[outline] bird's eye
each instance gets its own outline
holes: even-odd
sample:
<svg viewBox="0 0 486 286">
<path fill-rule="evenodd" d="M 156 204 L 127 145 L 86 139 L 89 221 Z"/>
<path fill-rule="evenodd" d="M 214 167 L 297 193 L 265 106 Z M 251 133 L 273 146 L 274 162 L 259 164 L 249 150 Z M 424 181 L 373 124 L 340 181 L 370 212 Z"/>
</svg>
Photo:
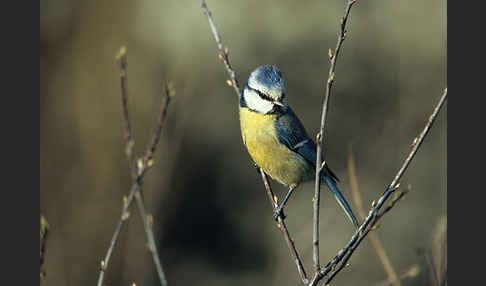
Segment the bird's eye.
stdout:
<svg viewBox="0 0 486 286">
<path fill-rule="evenodd" d="M 274 100 L 274 99 L 260 91 L 256 89 L 254 89 L 250 87 L 248 88 L 256 92 L 257 92 L 257 93 L 262 99 L 273 102 Z"/>
</svg>

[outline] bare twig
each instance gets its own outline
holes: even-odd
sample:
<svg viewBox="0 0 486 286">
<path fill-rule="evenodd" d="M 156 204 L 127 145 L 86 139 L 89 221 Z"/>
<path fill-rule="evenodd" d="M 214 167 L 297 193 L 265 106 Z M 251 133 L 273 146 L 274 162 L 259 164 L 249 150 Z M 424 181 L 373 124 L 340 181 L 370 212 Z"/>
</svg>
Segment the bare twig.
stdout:
<svg viewBox="0 0 486 286">
<path fill-rule="evenodd" d="M 356 0 L 348 0 L 345 10 L 344 16 L 341 20 L 340 29 L 334 55 L 330 49 L 329 54 L 329 58 L 331 61 L 331 66 L 329 72 L 326 88 L 326 92 L 324 98 L 322 108 L 321 123 L 319 132 L 316 139 L 317 146 L 315 187 L 315 191 L 313 209 L 314 209 L 313 216 L 314 225 L 313 232 L 313 255 L 315 272 L 320 270 L 319 251 L 319 216 L 320 194 L 321 172 L 323 168 L 322 155 L 322 145 L 324 134 L 329 99 L 331 95 L 331 90 L 334 82 L 337 59 L 344 40 L 346 36 L 346 30 L 345 28 L 350 11 Z"/>
<path fill-rule="evenodd" d="M 151 143 L 147 149 L 143 158 L 138 160 L 137 165 L 137 178 L 141 178 L 146 171 L 153 165 L 153 155 L 155 151 L 157 145 L 160 139 L 161 133 L 167 113 L 168 107 L 170 103 L 171 99 L 175 94 L 175 90 L 169 82 L 165 86 L 165 102 L 161 105 L 158 122 L 152 138 Z"/>
<path fill-rule="evenodd" d="M 412 144 L 411 149 L 394 178 L 383 194 L 379 199 L 377 203 L 373 202 L 371 210 L 365 220 L 351 238 L 344 248 L 342 248 L 334 258 L 328 263 L 324 269 L 316 273 L 311 281 L 310 285 L 317 285 L 318 281 L 329 274 L 329 276 L 325 282 L 327 285 L 347 264 L 347 262 L 360 243 L 373 228 L 378 220 L 392 208 L 398 200 L 402 198 L 405 194 L 404 192 L 400 193 L 382 212 L 379 212 L 383 205 L 396 190 L 399 185 L 399 181 L 405 172 L 412 160 L 415 156 L 424 139 L 427 135 L 437 116 L 447 98 L 447 87 L 443 93 L 439 101 L 435 107 L 426 124 L 419 136 L 415 138 Z"/>
<path fill-rule="evenodd" d="M 385 214 L 393 208 L 394 206 L 408 191 L 401 193 L 393 199 L 389 206 L 379 213 L 372 213 L 373 209 L 368 216 L 366 221 L 361 226 L 345 247 L 339 251 L 337 255 L 326 265 L 324 269 L 316 273 L 311 282 L 310 285 L 317 285 L 318 281 L 323 278 L 329 274 L 329 277 L 325 280 L 325 285 L 328 285 L 331 280 L 345 267 L 349 266 L 348 261 L 363 239 L 367 236 L 369 232 L 377 228 L 376 222 Z M 370 224 L 365 224 L 367 222 Z"/>
<path fill-rule="evenodd" d="M 309 282 L 303 265 L 298 252 L 295 247 L 294 241 L 292 239 L 288 231 L 284 220 L 281 215 L 277 217 L 278 222 L 278 226 L 284 237 L 294 259 L 302 281 L 304 285 L 307 285 Z M 276 196 L 274 195 L 270 185 L 268 181 L 267 177 L 262 168 L 258 168 L 263 180 L 268 197 L 272 205 L 272 207 L 275 211 L 278 207 L 278 204 L 276 200 Z"/>
<path fill-rule="evenodd" d="M 169 104 L 172 97 L 174 96 L 175 92 L 171 84 L 165 84 L 165 103 L 161 105 L 158 123 L 151 142 L 142 161 L 142 167 L 138 167 L 138 171 L 137 180 L 140 181 L 145 171 L 153 165 L 153 155 L 160 140 L 161 133 L 166 117 Z M 135 195 L 139 212 L 142 219 L 149 249 L 152 254 L 152 256 L 156 269 L 158 275 L 162 285 L 167 285 L 168 283 L 164 271 L 163 271 L 155 242 L 152 226 L 152 222 L 150 221 L 145 209 L 145 206 L 141 192 L 137 192 Z"/>
<path fill-rule="evenodd" d="M 125 125 L 126 153 L 130 163 L 130 167 L 133 177 L 133 183 L 128 197 L 124 197 L 124 204 L 122 210 L 121 216 L 111 240 L 105 257 L 101 262 L 101 267 L 97 285 L 102 286 L 104 275 L 109 264 L 110 259 L 122 227 L 125 220 L 129 218 L 130 214 L 128 210 L 135 196 L 137 200 L 137 204 L 144 226 L 150 251 L 151 251 L 156 270 L 160 280 L 161 285 L 165 286 L 168 284 L 158 256 L 151 224 L 148 219 L 143 199 L 141 193 L 141 185 L 144 173 L 154 164 L 152 158 L 161 135 L 161 131 L 165 120 L 170 99 L 174 94 L 170 85 L 166 85 L 165 90 L 165 103 L 161 105 L 160 113 L 158 123 L 151 142 L 143 158 L 136 160 L 133 153 L 134 144 L 129 117 L 126 91 L 127 63 L 126 48 L 122 47 L 117 57 L 120 62 L 121 75 L 122 102 Z"/>
<path fill-rule="evenodd" d="M 101 262 L 101 266 L 97 284 L 97 286 L 103 286 L 104 275 L 108 267 L 112 253 L 125 220 L 129 218 L 128 209 L 133 199 L 134 195 L 139 189 L 139 184 L 133 184 L 128 197 L 124 197 L 124 202 L 120 218 L 118 222 L 109 245 L 107 252 L 104 258 Z"/>
<path fill-rule="evenodd" d="M 204 0 L 201 0 L 201 7 L 208 19 L 211 30 L 217 44 L 218 49 L 220 53 L 218 56 L 220 60 L 222 60 L 230 77 L 231 80 L 226 83 L 234 88 L 238 97 L 240 95 L 240 91 L 235 72 L 232 67 L 229 61 L 229 55 L 228 48 L 223 47 L 222 41 L 212 17 L 212 13 L 209 10 Z"/>
<path fill-rule="evenodd" d="M 158 123 L 152 139 L 151 144 L 147 149 L 146 154 L 144 158 L 144 161 L 149 162 L 152 158 L 155 151 L 157 145 L 160 139 L 161 133 L 167 113 L 168 107 L 170 103 L 171 98 L 175 96 L 175 91 L 171 83 L 167 83 L 165 86 L 165 104 L 161 105 L 160 113 Z"/>
<path fill-rule="evenodd" d="M 231 80 L 227 82 L 230 86 L 233 86 L 237 96 L 240 96 L 240 91 L 238 83 L 236 79 L 236 74 L 231 65 L 229 59 L 228 49 L 223 47 L 222 41 L 212 17 L 212 15 L 207 6 L 204 0 L 201 0 L 201 6 L 204 12 L 208 19 L 212 33 L 214 37 L 217 44 L 218 50 L 220 51 L 219 58 L 222 60 L 231 79 Z M 303 265 L 298 252 L 295 247 L 294 243 L 290 236 L 283 218 L 280 216 L 276 219 L 278 219 L 279 227 L 285 239 L 293 257 L 300 275 L 303 283 L 306 285 L 308 284 L 308 279 Z M 259 168 L 267 193 L 272 204 L 272 208 L 275 210 L 278 206 L 275 200 L 276 197 L 274 196 L 269 183 L 266 175 L 263 170 Z"/>
<path fill-rule="evenodd" d="M 124 136 L 125 134 L 126 147 L 125 152 L 129 161 L 129 166 L 131 169 L 132 173 L 135 173 L 134 166 L 135 168 L 134 159 L 134 143 L 129 115 L 128 102 L 127 91 L 128 93 L 127 84 L 127 54 L 126 47 L 122 46 L 119 52 L 116 57 L 119 63 L 120 67 L 120 82 L 121 86 L 122 106 L 125 126 Z"/>
<path fill-rule="evenodd" d="M 156 269 L 158 275 L 162 285 L 167 285 L 168 283 L 159 258 L 157 248 L 155 242 L 152 226 L 153 224 L 153 220 L 152 216 L 147 215 L 144 202 L 140 192 L 136 192 L 135 197 L 137 202 L 139 213 L 142 219 L 147 239 L 147 243 L 150 253 L 151 251 L 152 256 Z"/>
<path fill-rule="evenodd" d="M 137 166 L 137 183 L 141 185 L 142 176 L 153 164 L 153 155 L 160 140 L 161 132 L 164 124 L 171 98 L 174 96 L 175 92 L 170 84 L 165 84 L 165 103 L 161 105 L 158 123 L 151 142 L 142 160 L 138 160 L 137 164 L 141 161 L 141 166 Z M 161 285 L 169 285 L 162 267 L 155 242 L 152 226 L 152 222 L 150 221 L 145 209 L 145 206 L 141 191 L 137 191 L 135 195 L 139 212 L 142 219 L 149 249 L 152 254 L 152 256 Z"/>
<path fill-rule="evenodd" d="M 376 232 L 372 232 L 370 235 L 370 240 L 382 264 L 387 275 L 391 285 L 401 286 L 401 283 L 383 245 Z M 354 157 L 352 152 L 350 150 L 348 160 L 348 169 L 350 181 L 350 187 L 353 197 L 360 219 L 364 219 L 366 216 L 365 210 L 364 210 L 361 197 L 359 190 L 355 168 L 355 164 Z"/>
</svg>

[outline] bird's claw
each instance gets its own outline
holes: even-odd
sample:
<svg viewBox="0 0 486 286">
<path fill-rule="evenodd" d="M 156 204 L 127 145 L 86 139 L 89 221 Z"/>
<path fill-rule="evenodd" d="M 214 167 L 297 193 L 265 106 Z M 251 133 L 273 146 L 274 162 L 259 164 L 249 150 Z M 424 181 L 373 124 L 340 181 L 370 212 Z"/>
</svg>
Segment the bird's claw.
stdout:
<svg viewBox="0 0 486 286">
<path fill-rule="evenodd" d="M 286 217 L 283 211 L 283 208 L 277 207 L 278 208 L 274 209 L 273 216 L 276 222 L 277 221 L 278 223 L 278 218 L 281 217 L 283 221 Z"/>
<path fill-rule="evenodd" d="M 260 174 L 260 167 L 254 162 L 253 164 L 258 174 Z"/>
</svg>

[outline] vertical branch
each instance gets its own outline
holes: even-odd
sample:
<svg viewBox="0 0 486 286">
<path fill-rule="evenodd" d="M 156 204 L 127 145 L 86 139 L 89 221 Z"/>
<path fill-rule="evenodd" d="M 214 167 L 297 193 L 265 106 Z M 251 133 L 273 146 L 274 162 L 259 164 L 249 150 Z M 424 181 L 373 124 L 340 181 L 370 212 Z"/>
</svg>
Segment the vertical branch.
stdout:
<svg viewBox="0 0 486 286">
<path fill-rule="evenodd" d="M 128 93 L 127 84 L 127 51 L 125 46 L 122 46 L 116 58 L 119 63 L 120 69 L 120 82 L 121 88 L 122 106 L 124 121 L 124 135 L 126 143 L 126 147 L 125 152 L 127 156 L 132 173 L 136 170 L 133 169 L 134 163 L 134 143 L 129 115 L 128 102 L 127 91 Z"/>
<path fill-rule="evenodd" d="M 348 0 L 345 10 L 344 16 L 341 20 L 340 31 L 337 42 L 335 52 L 329 51 L 329 58 L 331 61 L 331 66 L 329 72 L 326 88 L 326 92 L 324 98 L 322 108 L 321 123 L 319 132 L 316 139 L 317 145 L 315 188 L 314 202 L 313 207 L 314 211 L 313 216 L 314 223 L 313 234 L 313 251 L 314 267 L 316 271 L 320 271 L 319 250 L 319 216 L 320 194 L 320 181 L 321 175 L 325 162 L 322 161 L 322 149 L 325 126 L 328 108 L 328 104 L 331 94 L 331 90 L 334 82 L 337 59 L 344 40 L 346 36 L 346 31 L 345 27 L 347 22 L 350 11 L 353 5 L 358 0 Z"/>
</svg>

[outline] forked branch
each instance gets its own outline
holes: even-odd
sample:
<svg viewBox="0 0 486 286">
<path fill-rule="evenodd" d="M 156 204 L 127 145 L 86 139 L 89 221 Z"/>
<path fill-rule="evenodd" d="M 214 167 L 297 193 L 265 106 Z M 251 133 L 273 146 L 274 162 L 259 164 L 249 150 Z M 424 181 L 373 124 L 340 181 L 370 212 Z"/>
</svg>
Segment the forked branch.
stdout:
<svg viewBox="0 0 486 286">
<path fill-rule="evenodd" d="M 135 160 L 134 151 L 134 143 L 129 116 L 127 93 L 127 57 L 126 48 L 122 47 L 117 56 L 120 66 L 122 105 L 124 120 L 125 131 L 126 149 L 125 149 L 133 179 L 132 185 L 128 197 L 123 197 L 123 208 L 106 254 L 102 261 L 97 286 L 103 286 L 104 275 L 108 267 L 110 260 L 113 251 L 124 223 L 130 216 L 128 210 L 135 196 L 136 197 L 138 209 L 142 219 L 148 243 L 149 250 L 151 251 L 153 259 L 161 285 L 166 286 L 168 283 L 159 258 L 152 228 L 151 217 L 147 215 L 141 191 L 141 186 L 144 174 L 153 164 L 153 155 L 160 139 L 161 133 L 165 120 L 170 100 L 174 93 L 170 85 L 166 85 L 165 90 L 165 100 L 160 109 L 160 113 L 156 128 L 152 140 L 143 157 Z"/>
<path fill-rule="evenodd" d="M 361 242 L 374 227 L 377 221 L 393 207 L 407 192 L 400 193 L 383 211 L 379 212 L 385 203 L 390 197 L 398 189 L 399 181 L 405 172 L 415 156 L 425 137 L 426 137 L 438 114 L 447 99 L 447 89 L 446 87 L 440 99 L 429 118 L 423 130 L 413 141 L 410 152 L 408 154 L 405 158 L 400 168 L 392 181 L 378 201 L 373 203 L 368 215 L 362 224 L 348 242 L 326 266 L 324 269 L 315 273 L 310 285 L 316 285 L 320 280 L 326 276 L 328 276 L 325 282 L 326 285 L 346 266 L 349 259 Z"/>
</svg>

